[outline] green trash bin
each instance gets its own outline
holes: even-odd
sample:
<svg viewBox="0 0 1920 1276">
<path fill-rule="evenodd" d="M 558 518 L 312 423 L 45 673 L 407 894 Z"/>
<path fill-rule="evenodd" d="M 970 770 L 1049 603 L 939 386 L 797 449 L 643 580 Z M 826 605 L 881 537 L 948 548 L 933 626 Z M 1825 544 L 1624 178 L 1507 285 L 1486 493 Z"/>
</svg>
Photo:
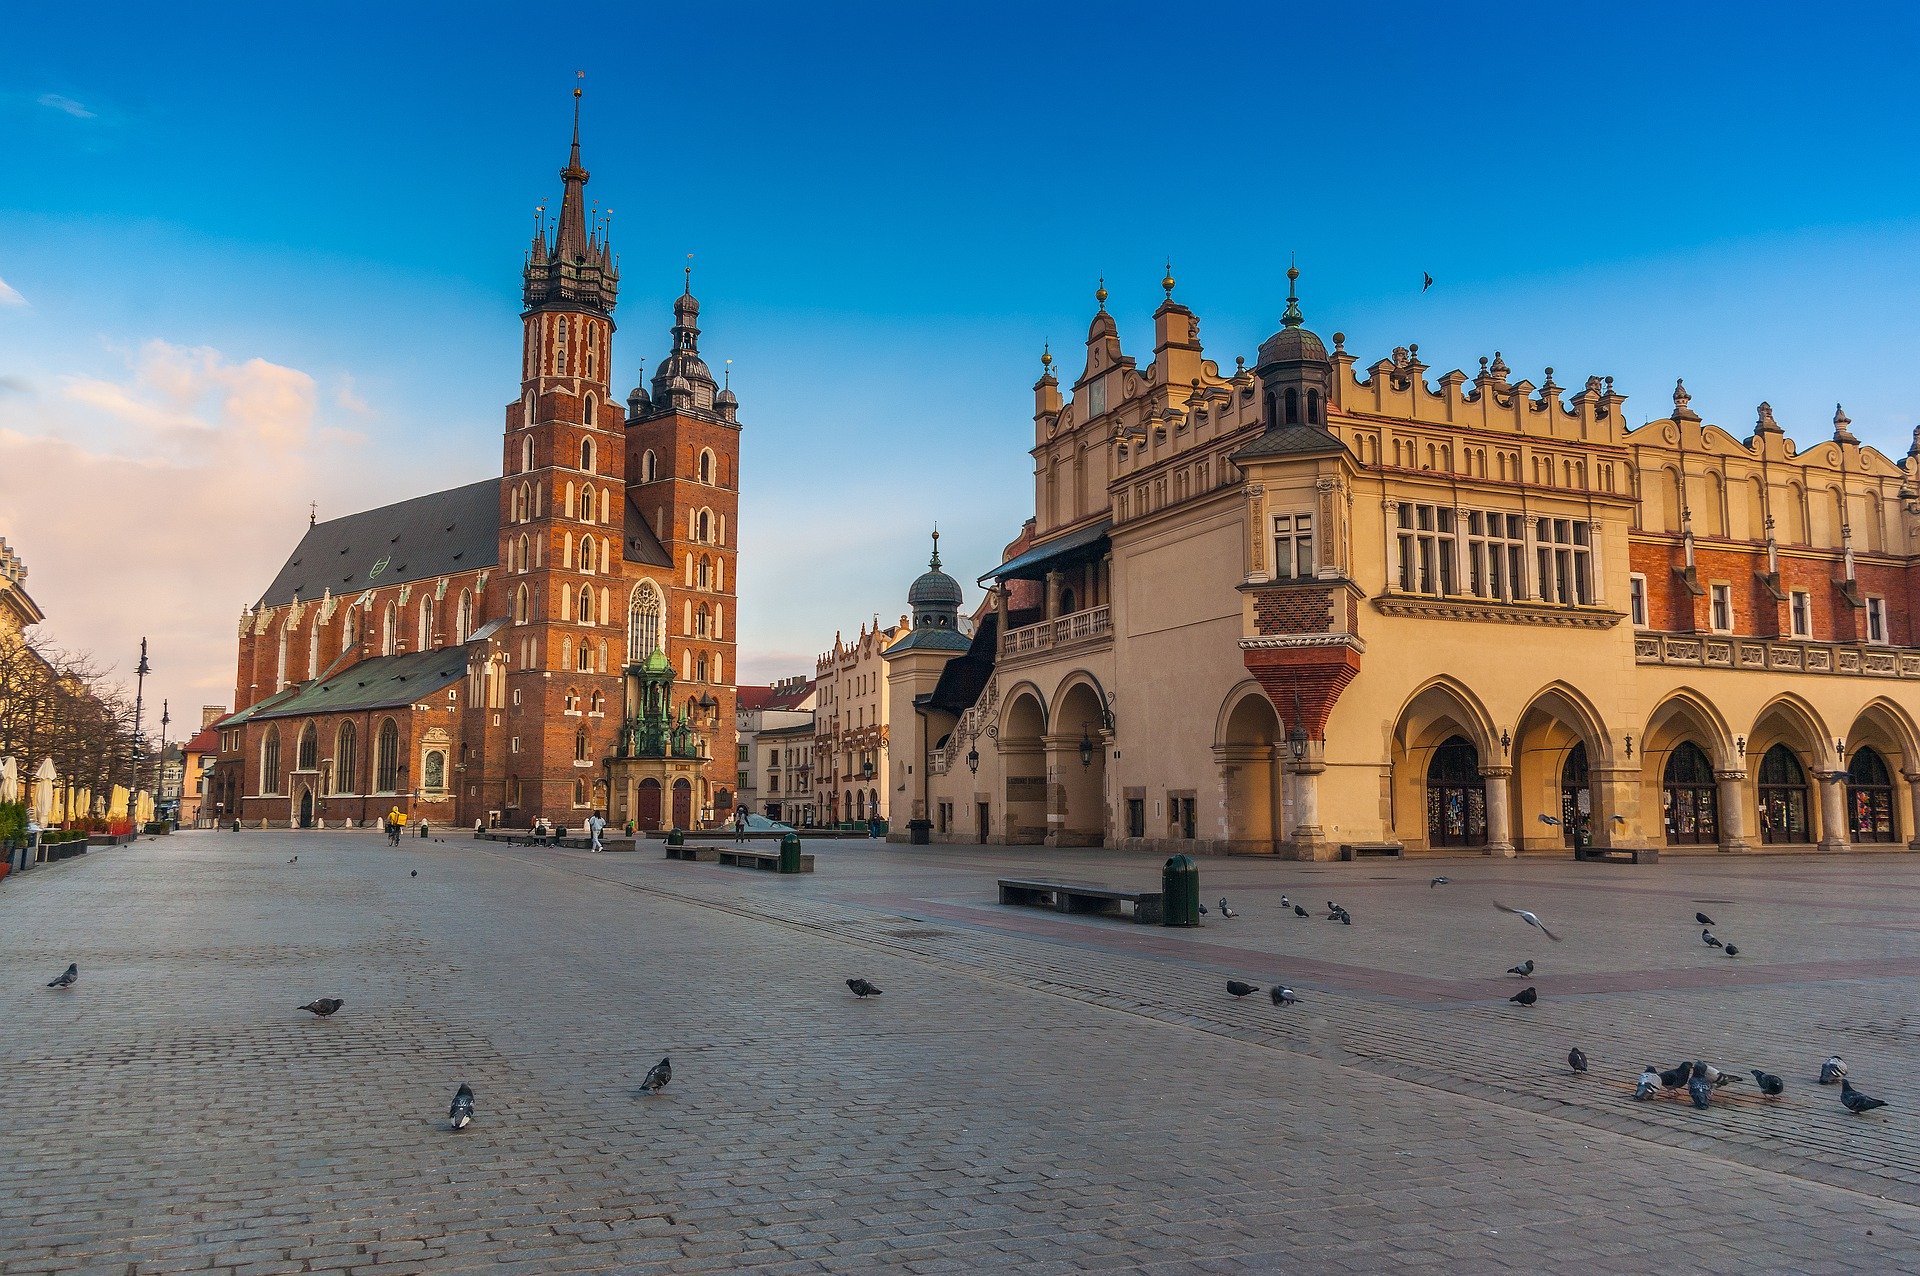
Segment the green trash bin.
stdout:
<svg viewBox="0 0 1920 1276">
<path fill-rule="evenodd" d="M 801 855 L 801 840 L 797 833 L 790 833 L 783 835 L 780 843 L 779 862 L 779 872 L 784 873 L 800 873 Z"/>
<path fill-rule="evenodd" d="M 1177 854 L 1167 860 L 1163 868 L 1162 882 L 1163 894 L 1163 924 L 1167 926 L 1194 927 L 1199 926 L 1199 891 L 1197 866 L 1192 858 L 1183 854 Z"/>
<path fill-rule="evenodd" d="M 683 832 L 676 827 L 670 830 L 665 839 L 666 845 L 675 847 L 684 845 L 685 840 Z"/>
</svg>

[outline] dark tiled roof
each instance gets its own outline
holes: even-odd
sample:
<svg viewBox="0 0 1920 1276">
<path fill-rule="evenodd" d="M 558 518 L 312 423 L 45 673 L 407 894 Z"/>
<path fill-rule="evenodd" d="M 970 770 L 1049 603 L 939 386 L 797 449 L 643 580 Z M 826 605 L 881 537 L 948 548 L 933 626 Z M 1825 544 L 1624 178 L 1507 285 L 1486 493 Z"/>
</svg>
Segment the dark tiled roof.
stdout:
<svg viewBox="0 0 1920 1276">
<path fill-rule="evenodd" d="M 467 674 L 467 652 L 464 646 L 365 659 L 332 677 L 300 685 L 291 696 L 282 695 L 253 708 L 250 715 L 256 719 L 280 718 L 405 706 L 452 686 Z"/>
<path fill-rule="evenodd" d="M 260 606 L 278 606 L 291 602 L 295 595 L 310 601 L 329 591 L 337 597 L 370 588 L 497 566 L 500 516 L 499 478 L 493 478 L 327 521 L 310 527 L 285 565 L 261 597 Z"/>
<path fill-rule="evenodd" d="M 633 494 L 629 492 L 626 503 L 624 561 L 642 563 L 671 569 L 674 565 L 671 557 L 635 501 Z"/>
<path fill-rule="evenodd" d="M 1044 576 L 1043 566 L 1050 561 L 1096 545 L 1106 537 L 1112 526 L 1111 518 L 1103 518 L 1096 523 L 1038 545 L 1008 561 L 980 578 L 980 582 L 1013 578 L 1030 579 Z"/>
<path fill-rule="evenodd" d="M 1342 452 L 1346 450 L 1344 443 L 1324 427 L 1296 424 L 1269 429 L 1232 454 L 1230 460 L 1289 455 L 1305 455 Z"/>
</svg>

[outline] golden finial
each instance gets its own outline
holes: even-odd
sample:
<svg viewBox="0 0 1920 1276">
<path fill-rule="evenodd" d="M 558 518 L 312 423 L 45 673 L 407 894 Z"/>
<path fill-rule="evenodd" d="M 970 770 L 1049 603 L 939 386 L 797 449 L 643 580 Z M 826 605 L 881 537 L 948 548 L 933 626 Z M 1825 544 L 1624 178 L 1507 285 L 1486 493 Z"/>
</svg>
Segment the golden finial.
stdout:
<svg viewBox="0 0 1920 1276">
<path fill-rule="evenodd" d="M 1104 274 L 1099 277 L 1099 285 L 1095 294 L 1100 310 L 1104 311 L 1106 301 L 1108 297 L 1108 293 L 1104 286 Z"/>
<path fill-rule="evenodd" d="M 1170 258 L 1166 264 L 1166 274 L 1160 284 L 1170 300 L 1174 290 L 1176 282 L 1172 272 Z"/>
</svg>

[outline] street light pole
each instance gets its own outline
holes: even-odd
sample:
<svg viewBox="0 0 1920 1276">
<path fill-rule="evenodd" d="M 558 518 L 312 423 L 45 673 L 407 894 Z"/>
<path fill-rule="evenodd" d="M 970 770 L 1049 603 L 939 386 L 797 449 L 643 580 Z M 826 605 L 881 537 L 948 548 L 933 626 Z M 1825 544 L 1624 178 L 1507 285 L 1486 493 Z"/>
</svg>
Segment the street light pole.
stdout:
<svg viewBox="0 0 1920 1276">
<path fill-rule="evenodd" d="M 148 642 L 144 636 L 141 641 L 140 658 L 136 670 L 136 703 L 132 747 L 132 774 L 129 787 L 128 810 L 130 824 L 137 825 L 137 801 L 141 748 L 140 736 L 142 712 L 144 677 L 151 672 L 148 656 Z"/>
</svg>

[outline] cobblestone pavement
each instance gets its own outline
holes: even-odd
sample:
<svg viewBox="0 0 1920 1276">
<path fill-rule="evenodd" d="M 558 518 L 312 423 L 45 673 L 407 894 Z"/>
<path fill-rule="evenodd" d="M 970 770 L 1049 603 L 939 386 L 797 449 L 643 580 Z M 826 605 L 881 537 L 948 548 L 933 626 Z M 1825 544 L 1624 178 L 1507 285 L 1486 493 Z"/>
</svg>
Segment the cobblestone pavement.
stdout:
<svg viewBox="0 0 1920 1276">
<path fill-rule="evenodd" d="M 375 834 L 187 833 L 47 866 L 0 885 L 0 1272 L 1100 1270 L 1887 1272 L 1920 1266 L 1920 1054 L 1911 987 L 1920 966 L 1920 858 L 1672 860 L 1646 867 L 1457 859 L 1339 866 L 1203 859 L 1203 899 L 1227 895 L 1242 916 L 1186 932 L 995 906 L 993 878 L 1029 870 L 1142 888 L 1157 882 L 1158 860 L 1095 852 L 820 844 L 816 874 L 789 878 L 636 855 L 517 849 L 456 839 L 388 849 Z M 1790 1089 L 1779 1105 L 1732 1086 L 1709 1112 L 1629 1097 L 1640 1064 L 1694 1058 L 1781 1073 Z M 1812 1074 L 1835 1051 L 1890 1109 L 1855 1119 Z M 1224 995 L 1226 975 L 1297 987 L 1304 1003 L 1288 1010 Z M 1536 959 L 1539 1005 L 1511 1006 L 1505 966 Z M 460 1080 L 478 1092 L 479 1120 L 455 1135 L 442 1117 Z M 1556 945 L 1491 906 L 1494 899 L 1536 910 L 1567 939 Z M 1732 960 L 1700 943 L 1696 908 L 1743 951 Z M 663 1053 L 677 1076 L 659 1097 L 636 1086 Z M 315 1022 L 294 1007 L 323 994 L 346 999 L 335 1019 Z M 72 959 L 83 973 L 69 993 L 42 986 Z M 858 973 L 887 990 L 860 1002 L 840 982 Z M 1351 928 L 1318 919 L 1329 897 L 1353 911 Z M 1571 1077 L 1563 1059 L 1579 1043 L 1593 1073 Z M 1284 892 L 1316 913 L 1301 921 L 1278 906 Z"/>
</svg>

